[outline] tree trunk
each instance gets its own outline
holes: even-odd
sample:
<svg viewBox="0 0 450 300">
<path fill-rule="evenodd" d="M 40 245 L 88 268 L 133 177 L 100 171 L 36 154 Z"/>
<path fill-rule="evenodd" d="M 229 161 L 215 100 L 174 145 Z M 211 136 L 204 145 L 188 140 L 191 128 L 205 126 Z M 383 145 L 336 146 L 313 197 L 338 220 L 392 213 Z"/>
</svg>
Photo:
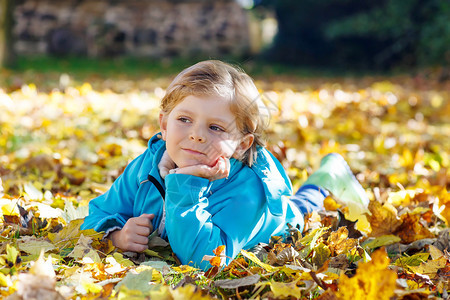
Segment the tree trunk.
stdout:
<svg viewBox="0 0 450 300">
<path fill-rule="evenodd" d="M 12 41 L 13 12 L 14 0 L 0 0 L 0 67 L 10 67 L 14 65 L 14 57 Z"/>
</svg>

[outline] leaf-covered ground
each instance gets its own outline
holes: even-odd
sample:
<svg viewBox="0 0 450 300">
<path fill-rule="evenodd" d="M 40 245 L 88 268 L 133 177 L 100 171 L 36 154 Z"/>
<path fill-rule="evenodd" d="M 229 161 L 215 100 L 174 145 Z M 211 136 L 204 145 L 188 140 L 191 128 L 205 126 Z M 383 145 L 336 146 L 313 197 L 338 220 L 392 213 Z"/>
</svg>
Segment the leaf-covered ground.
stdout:
<svg viewBox="0 0 450 300">
<path fill-rule="evenodd" d="M 93 75 L 84 81 L 77 81 L 64 73 L 49 78 L 3 71 L 0 92 L 0 242 L 0 296 L 12 299 L 66 299 L 70 298 L 169 299 L 231 298 L 310 299 L 412 299 L 447 298 L 450 291 L 450 196 L 448 192 L 450 173 L 450 82 L 437 82 L 432 73 L 413 77 L 309 79 L 291 77 L 257 78 L 256 82 L 269 106 L 272 119 L 267 136 L 269 149 L 282 161 L 296 188 L 317 168 L 322 156 L 330 152 L 339 152 L 346 158 L 371 199 L 370 214 L 355 224 L 346 219 L 347 208 L 331 197 L 326 199 L 327 211 L 310 215 L 304 233 L 291 231 L 285 240 L 275 236 L 272 241 L 244 251 L 226 268 L 220 268 L 221 248 L 210 254 L 211 269 L 206 273 L 187 266 L 180 266 L 165 241 L 152 236 L 150 250 L 140 255 L 119 252 L 96 232 L 79 230 L 89 200 L 107 190 L 129 161 L 145 149 L 147 140 L 156 132 L 160 99 L 170 78 L 137 78 L 117 77 L 112 80 Z"/>
</svg>

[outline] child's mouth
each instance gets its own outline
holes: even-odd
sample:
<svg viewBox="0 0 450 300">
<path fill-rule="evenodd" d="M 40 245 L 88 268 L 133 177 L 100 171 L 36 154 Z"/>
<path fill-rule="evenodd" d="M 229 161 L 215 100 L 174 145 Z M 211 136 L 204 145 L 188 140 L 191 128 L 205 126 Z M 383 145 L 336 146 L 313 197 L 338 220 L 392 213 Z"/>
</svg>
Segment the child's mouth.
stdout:
<svg viewBox="0 0 450 300">
<path fill-rule="evenodd" d="M 182 148 L 182 150 L 188 153 L 194 155 L 203 156 L 206 155 L 202 152 L 195 150 L 190 149 Z"/>
</svg>

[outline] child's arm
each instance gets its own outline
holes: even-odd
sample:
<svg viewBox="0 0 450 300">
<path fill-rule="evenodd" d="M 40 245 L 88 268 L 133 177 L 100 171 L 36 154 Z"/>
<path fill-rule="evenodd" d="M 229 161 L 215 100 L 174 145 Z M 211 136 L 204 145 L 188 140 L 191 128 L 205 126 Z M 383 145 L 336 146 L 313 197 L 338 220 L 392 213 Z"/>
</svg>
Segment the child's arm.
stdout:
<svg viewBox="0 0 450 300">
<path fill-rule="evenodd" d="M 203 268 L 208 267 L 208 262 L 202 262 L 203 255 L 212 255 L 214 249 L 221 245 L 226 245 L 226 255 L 230 258 L 236 256 L 239 252 L 256 233 L 263 212 L 265 203 L 265 196 L 262 185 L 256 175 L 249 171 L 247 176 L 243 179 L 230 178 L 225 187 L 211 195 L 209 191 L 210 180 L 200 177 L 182 174 L 169 174 L 166 178 L 166 228 L 171 246 L 183 264 L 191 262 Z M 213 216 L 209 206 L 215 206 Z"/>
<path fill-rule="evenodd" d="M 93 229 L 99 232 L 108 232 L 115 229 L 121 229 L 126 223 L 129 218 L 133 217 L 133 211 L 135 196 L 139 186 L 138 178 L 138 174 L 143 161 L 146 159 L 147 151 L 135 159 L 128 165 L 124 171 L 114 182 L 110 189 L 105 193 L 90 201 L 89 204 L 89 213 L 81 227 L 81 229 Z"/>
</svg>

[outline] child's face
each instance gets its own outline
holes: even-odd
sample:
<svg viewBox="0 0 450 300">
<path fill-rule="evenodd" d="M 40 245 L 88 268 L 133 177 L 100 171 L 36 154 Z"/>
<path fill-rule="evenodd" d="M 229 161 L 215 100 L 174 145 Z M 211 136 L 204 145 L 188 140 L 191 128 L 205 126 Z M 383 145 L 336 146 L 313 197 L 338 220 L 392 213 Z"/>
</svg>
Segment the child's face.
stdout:
<svg viewBox="0 0 450 300">
<path fill-rule="evenodd" d="M 230 109 L 230 105 L 229 101 L 215 96 L 208 96 L 200 97 L 191 95 L 187 97 L 174 107 L 170 113 L 160 113 L 160 120 L 161 132 L 166 144 L 167 152 L 171 158 L 179 168 L 201 164 L 203 165 L 214 166 L 220 156 L 229 158 L 233 156 L 237 157 L 241 155 L 252 145 L 254 135 L 248 134 L 244 136 L 238 130 L 236 126 L 236 118 Z"/>
</svg>

